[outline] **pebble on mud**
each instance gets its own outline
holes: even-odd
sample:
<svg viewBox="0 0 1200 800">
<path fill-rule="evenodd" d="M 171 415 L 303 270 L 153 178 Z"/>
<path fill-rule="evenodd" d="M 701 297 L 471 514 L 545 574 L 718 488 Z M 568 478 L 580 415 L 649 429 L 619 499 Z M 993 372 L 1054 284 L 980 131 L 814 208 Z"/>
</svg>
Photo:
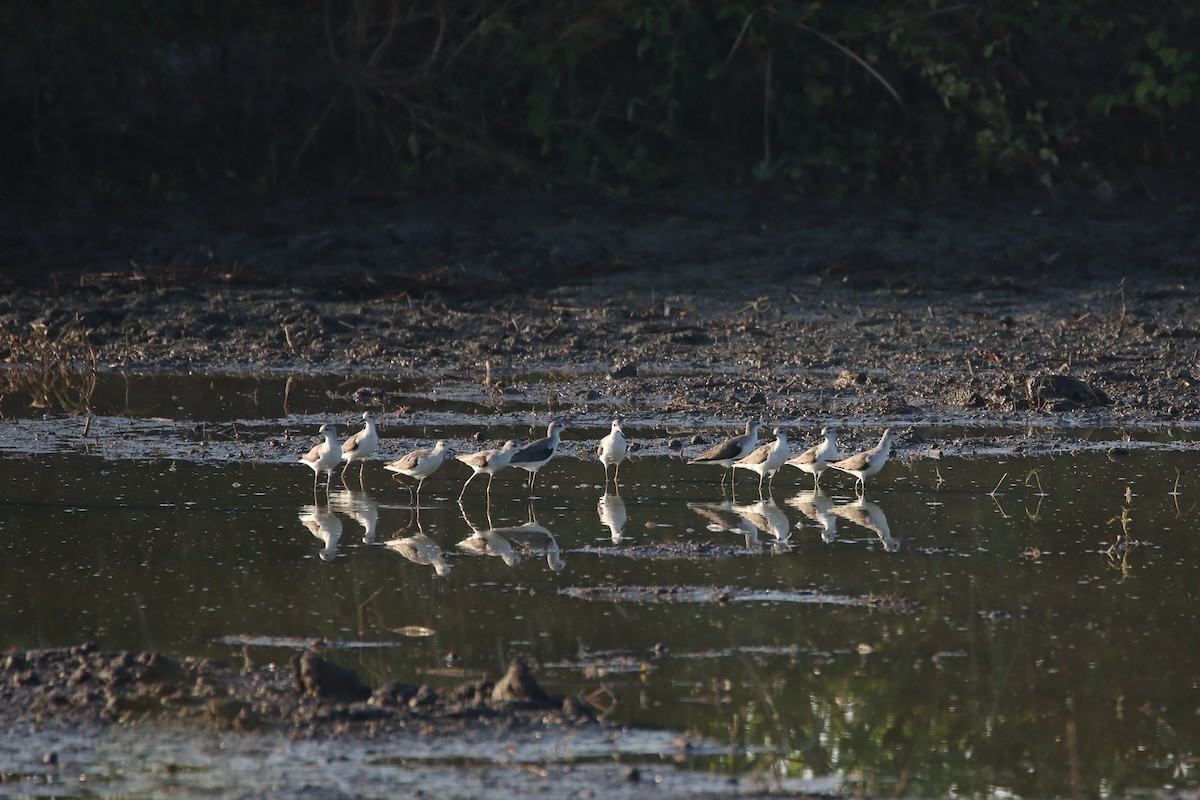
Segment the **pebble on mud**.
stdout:
<svg viewBox="0 0 1200 800">
<path fill-rule="evenodd" d="M 1110 406 L 1112 402 L 1108 395 L 1102 390 L 1080 379 L 1065 375 L 1053 374 L 1041 376 L 1032 376 L 1026 379 L 1026 393 L 1030 404 L 1054 411 L 1061 411 L 1090 406 Z"/>
<path fill-rule="evenodd" d="M 352 702 L 366 700 L 371 696 L 371 689 L 361 682 L 354 671 L 330 662 L 310 651 L 306 651 L 292 660 L 293 679 L 298 693 L 314 695 L 340 702 Z"/>
<path fill-rule="evenodd" d="M 545 703 L 548 698 L 531 674 L 529 667 L 525 662 L 519 659 L 514 659 L 510 664 L 507 672 L 495 685 L 492 695 L 492 702 L 499 702 L 529 701 L 539 703 Z"/>
<path fill-rule="evenodd" d="M 609 379 L 613 380 L 625 378 L 636 378 L 638 375 L 638 365 L 636 361 L 630 361 L 624 363 L 616 364 L 612 370 L 608 374 Z"/>
</svg>

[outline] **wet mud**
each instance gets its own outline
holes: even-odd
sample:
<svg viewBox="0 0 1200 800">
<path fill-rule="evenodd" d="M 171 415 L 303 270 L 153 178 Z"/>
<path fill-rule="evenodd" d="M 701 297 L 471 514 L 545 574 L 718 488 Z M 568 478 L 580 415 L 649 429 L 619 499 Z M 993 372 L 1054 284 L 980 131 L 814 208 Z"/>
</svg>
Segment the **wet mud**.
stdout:
<svg viewBox="0 0 1200 800">
<path fill-rule="evenodd" d="M 10 652 L 0 662 L 5 689 L 0 695 L 0 710 L 6 720 L 15 725 L 49 717 L 79 725 L 99 723 L 131 724 L 150 717 L 170 717 L 220 729 L 276 732 L 299 738 L 341 734 L 363 737 L 394 735 L 411 727 L 425 736 L 461 734 L 466 727 L 533 728 L 544 730 L 597 722 L 594 713 L 576 699 L 546 695 L 525 663 L 516 660 L 500 679 L 484 678 L 441 692 L 428 685 L 394 683 L 374 689 L 362 683 L 355 672 L 330 661 L 309 649 L 296 656 L 286 668 L 247 663 L 236 666 L 216 659 L 174 659 L 158 653 L 105 652 L 91 643 L 68 649 Z"/>
<path fill-rule="evenodd" d="M 34 331 L 51 340 L 72 329 L 87 333 L 69 355 L 80 368 L 162 371 L 303 371 L 345 375 L 438 376 L 469 379 L 495 400 L 519 399 L 549 409 L 604 406 L 690 415 L 765 414 L 787 419 L 853 418 L 1001 421 L 1039 412 L 1083 421 L 1158 424 L 1194 418 L 1200 411 L 1197 314 L 1200 209 L 1181 192 L 1151 195 L 1134 185 L 1105 201 L 1065 186 L 1055 192 L 969 197 L 812 198 L 784 193 L 702 192 L 647 198 L 486 194 L 449 198 L 295 198 L 239 212 L 237 205 L 57 211 L 15 227 L 5 256 L 24 265 L 0 299 L 0 354 L 9 364 L 30 360 Z M 365 405 L 388 402 L 367 383 L 346 392 Z"/>
</svg>

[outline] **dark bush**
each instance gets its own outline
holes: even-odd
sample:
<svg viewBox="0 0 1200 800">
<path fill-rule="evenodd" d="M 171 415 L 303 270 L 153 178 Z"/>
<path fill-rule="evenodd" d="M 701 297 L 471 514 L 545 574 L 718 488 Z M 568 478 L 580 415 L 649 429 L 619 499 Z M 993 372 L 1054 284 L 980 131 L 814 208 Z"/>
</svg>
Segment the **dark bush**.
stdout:
<svg viewBox="0 0 1200 800">
<path fill-rule="evenodd" d="M 1200 126 L 1197 11 L 1188 3 L 1125 4 L 1107 0 L 944 2 L 933 0 L 834 3 L 599 0 L 549 3 L 514 0 L 441 0 L 263 3 L 250 0 L 5 3 L 0 13 L 1 165 L 7 183 L 112 192 L 232 185 L 268 191 L 298 180 L 344 186 L 363 181 L 407 184 L 488 178 L 633 186 L 700 180 L 774 179 L 804 183 L 986 181 L 1002 176 L 1050 184 L 1072 171 L 1154 167 L 1195 172 Z"/>
</svg>

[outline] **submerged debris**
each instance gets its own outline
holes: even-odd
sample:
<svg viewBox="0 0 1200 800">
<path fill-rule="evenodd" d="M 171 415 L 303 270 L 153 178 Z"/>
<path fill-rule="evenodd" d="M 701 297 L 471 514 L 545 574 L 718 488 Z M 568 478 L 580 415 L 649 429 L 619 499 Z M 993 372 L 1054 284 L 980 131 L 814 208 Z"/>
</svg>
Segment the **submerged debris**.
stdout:
<svg viewBox="0 0 1200 800">
<path fill-rule="evenodd" d="M 916 607 L 916 600 L 894 595 L 883 596 L 873 595 L 858 597 L 826 593 L 818 590 L 755 590 L 729 587 L 645 586 L 623 586 L 611 585 L 596 587 L 567 587 L 560 592 L 573 598 L 596 601 L 650 603 L 714 603 L 753 602 L 782 602 L 879 608 L 906 611 Z"/>
</svg>

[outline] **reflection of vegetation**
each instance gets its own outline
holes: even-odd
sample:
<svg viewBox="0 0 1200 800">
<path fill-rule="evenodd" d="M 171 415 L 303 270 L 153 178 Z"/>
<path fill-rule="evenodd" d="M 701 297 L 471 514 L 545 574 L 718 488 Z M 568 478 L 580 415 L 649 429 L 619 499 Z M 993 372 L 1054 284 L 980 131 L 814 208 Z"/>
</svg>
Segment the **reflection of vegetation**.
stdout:
<svg viewBox="0 0 1200 800">
<path fill-rule="evenodd" d="M 1122 507 L 1120 514 L 1107 521 L 1109 525 L 1120 523 L 1121 532 L 1104 552 L 1108 556 L 1110 563 L 1119 568 L 1123 574 L 1129 572 L 1128 556 L 1130 551 L 1141 544 L 1129 531 L 1131 520 L 1129 516 L 1129 508 L 1127 505 Z"/>
<path fill-rule="evenodd" d="M 26 396 L 32 408 L 80 413 L 90 410 L 97 379 L 97 356 L 89 341 L 87 331 L 78 319 L 54 330 L 44 323 L 35 323 L 27 337 L 10 332 L 3 344 L 4 360 L 10 364 L 0 375 L 0 395 Z"/>
<path fill-rule="evenodd" d="M 15 120 L 0 130 L 0 144 L 11 168 L 37 165 L 69 181 L 72 168 L 94 187 L 116 191 L 128 183 L 162 193 L 182 184 L 234 178 L 269 189 L 299 170 L 360 172 L 339 160 L 363 154 L 411 180 L 494 172 L 598 181 L 655 182 L 695 174 L 698 167 L 731 166 L 735 175 L 811 182 L 849 170 L 870 180 L 1018 175 L 1050 185 L 1068 168 L 1095 179 L 1094 166 L 1118 162 L 1186 166 L 1197 161 L 1200 76 L 1195 58 L 1200 19 L 1186 2 L 1131 8 L 1114 0 L 1050 3 L 999 0 L 984 4 L 901 0 L 867 3 L 572 0 L 560 3 L 483 0 L 297 2 L 286 7 L 243 0 L 208 2 L 126 0 L 114 3 L 18 3 L 0 15 L 10 65 L 0 86 Z"/>
<path fill-rule="evenodd" d="M 1016 620 L 976 625 L 966 639 L 975 643 L 959 653 L 940 650 L 948 635 L 933 618 L 883 637 L 868 657 L 860 656 L 844 633 L 830 638 L 847 640 L 841 650 L 829 647 L 830 641 L 805 643 L 801 652 L 790 656 L 756 656 L 752 671 L 738 658 L 697 661 L 690 676 L 698 687 L 713 671 L 733 670 L 744 686 L 731 690 L 697 732 L 736 747 L 725 763 L 712 765 L 752 775 L 798 778 L 838 778 L 844 783 L 840 793 L 865 796 L 992 797 L 1004 793 L 1033 797 L 1071 795 L 1073 784 L 1084 797 L 1108 786 L 1140 787 L 1157 763 L 1167 763 L 1175 743 L 1160 738 L 1139 710 L 1116 718 L 1111 704 L 1076 702 L 1099 684 L 1114 701 L 1125 691 L 1144 698 L 1128 665 L 1139 657 L 1115 652 L 1103 660 L 1077 651 L 1079 642 L 1047 641 L 1038 621 Z M 1123 735 L 1079 737 L 1071 753 L 1042 744 L 1071 730 L 1118 731 Z M 1194 706 L 1184 703 L 1162 715 L 1186 725 Z"/>
</svg>

